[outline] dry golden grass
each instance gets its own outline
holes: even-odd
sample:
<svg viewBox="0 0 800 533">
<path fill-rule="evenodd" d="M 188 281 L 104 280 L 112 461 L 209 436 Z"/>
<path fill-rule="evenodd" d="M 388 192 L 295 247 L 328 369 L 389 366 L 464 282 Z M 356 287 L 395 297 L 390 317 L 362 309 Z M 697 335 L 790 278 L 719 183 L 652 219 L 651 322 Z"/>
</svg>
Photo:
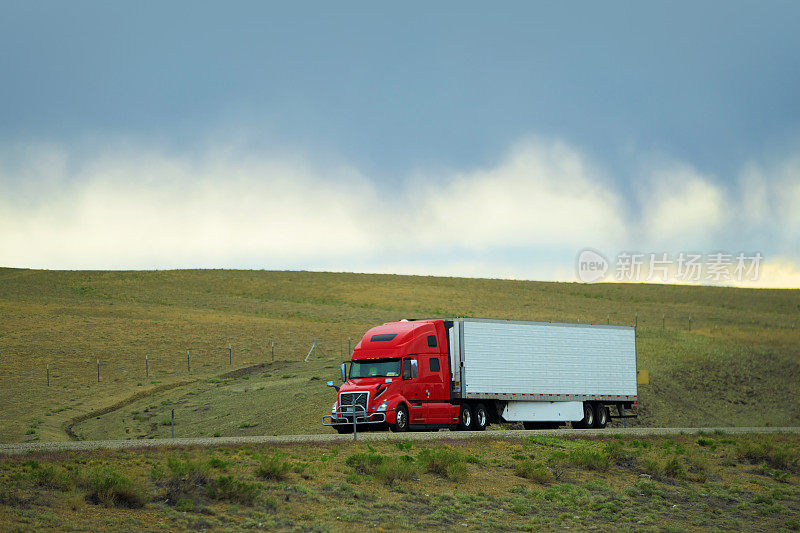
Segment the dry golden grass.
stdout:
<svg viewBox="0 0 800 533">
<path fill-rule="evenodd" d="M 356 343 L 365 330 L 376 324 L 408 317 L 480 316 L 513 319 L 633 324 L 638 318 L 638 366 L 650 369 L 652 385 L 640 388 L 642 424 L 655 425 L 796 425 L 800 420 L 800 332 L 797 328 L 800 291 L 651 285 L 551 283 L 499 280 L 323 273 L 209 270 L 138 272 L 64 272 L 0 269 L 0 405 L 0 441 L 65 439 L 63 426 L 74 417 L 124 400 L 134 394 L 180 381 L 198 380 L 173 392 L 152 395 L 153 402 L 181 401 L 196 393 L 210 406 L 231 411 L 239 400 L 223 401 L 239 384 L 229 382 L 208 392 L 206 379 L 232 369 L 271 361 L 271 343 L 276 342 L 276 362 L 270 378 L 252 374 L 260 384 L 249 388 L 237 424 L 248 421 L 261 426 L 224 428 L 222 434 L 245 434 L 249 431 L 275 433 L 322 431 L 317 417 L 281 425 L 252 413 L 253 405 L 285 405 L 286 385 L 280 376 L 290 374 L 308 393 L 300 400 L 309 413 L 325 414 L 334 396 L 319 383 L 336 376 L 335 362 L 345 357 L 347 336 Z M 319 339 L 329 358 L 310 365 L 300 364 L 314 337 Z M 197 423 L 198 436 L 217 430 Z M 186 371 L 186 349 L 191 350 L 191 375 Z M 228 365 L 228 344 L 233 346 L 233 367 Z M 101 382 L 97 383 L 96 360 L 101 359 Z M 47 388 L 45 366 L 51 367 L 51 386 Z M 149 356 L 150 378 L 145 378 L 145 356 Z M 107 436 L 126 437 L 122 424 L 118 432 Z M 130 409 L 147 407 L 148 398 Z M 86 437 L 99 435 L 86 427 Z M 688 316 L 692 317 L 692 332 L 688 332 Z"/>
</svg>

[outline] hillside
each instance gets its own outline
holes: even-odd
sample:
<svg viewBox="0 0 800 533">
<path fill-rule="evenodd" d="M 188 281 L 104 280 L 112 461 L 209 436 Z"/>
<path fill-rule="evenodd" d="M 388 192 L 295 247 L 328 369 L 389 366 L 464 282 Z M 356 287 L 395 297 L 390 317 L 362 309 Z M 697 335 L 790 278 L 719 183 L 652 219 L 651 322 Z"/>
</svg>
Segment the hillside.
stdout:
<svg viewBox="0 0 800 533">
<path fill-rule="evenodd" d="M 1 440 L 5 441 L 65 439 L 64 425 L 75 418 L 122 401 L 125 407 L 75 425 L 75 432 L 86 438 L 127 438 L 165 435 L 164 417 L 175 408 L 181 436 L 305 433 L 326 431 L 318 422 L 334 399 L 324 382 L 338 375 L 337 363 L 346 357 L 348 337 L 355 343 L 369 326 L 406 317 L 478 316 L 527 320 L 638 323 L 638 367 L 650 369 L 651 384 L 640 388 L 639 424 L 662 426 L 797 425 L 800 421 L 800 364 L 800 291 L 652 285 L 551 283 L 522 281 L 328 273 L 247 271 L 66 272 L 0 269 L 0 405 Z M 319 360 L 302 363 L 315 337 L 320 344 Z M 253 367 L 225 377 L 223 373 Z M 100 383 L 97 379 L 97 359 L 100 363 Z"/>
</svg>

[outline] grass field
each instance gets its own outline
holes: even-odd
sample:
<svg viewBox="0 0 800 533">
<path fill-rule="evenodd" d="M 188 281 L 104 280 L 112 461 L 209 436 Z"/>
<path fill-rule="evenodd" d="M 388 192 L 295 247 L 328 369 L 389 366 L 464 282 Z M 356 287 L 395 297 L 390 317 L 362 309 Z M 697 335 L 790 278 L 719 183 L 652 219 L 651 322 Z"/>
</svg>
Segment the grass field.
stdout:
<svg viewBox="0 0 800 533">
<path fill-rule="evenodd" d="M 550 283 L 521 281 L 327 273 L 247 271 L 66 272 L 0 269 L 0 430 L 0 441 L 67 439 L 64 425 L 118 403 L 124 406 L 98 418 L 93 416 L 74 425 L 75 432 L 84 438 L 126 438 L 166 436 L 165 418 L 175 408 L 178 436 L 308 433 L 324 431 L 319 422 L 335 398 L 323 383 L 338 376 L 338 361 L 347 358 L 347 338 L 354 343 L 372 325 L 407 317 L 469 316 L 533 320 L 637 324 L 638 367 L 650 369 L 651 385 L 640 387 L 639 424 L 662 426 L 797 425 L 800 421 L 800 364 L 800 291 L 651 285 Z M 315 337 L 325 352 L 317 361 L 302 362 Z M 250 367 L 248 371 L 221 378 L 228 371 Z M 190 352 L 190 372 L 186 365 L 186 352 Z M 99 358 L 101 381 L 96 381 Z"/>
<path fill-rule="evenodd" d="M 238 530 L 247 528 L 314 531 L 454 529 L 476 530 L 603 529 L 649 531 L 667 531 L 740 529 L 769 531 L 800 530 L 800 436 L 776 434 L 767 435 L 715 433 L 701 436 L 569 438 L 545 436 L 505 439 L 487 437 L 437 443 L 404 441 L 361 443 L 349 441 L 271 446 L 241 446 L 38 454 L 0 459 L 0 527 L 3 531 L 48 529 L 91 530 L 151 530 L 155 529 Z"/>
</svg>

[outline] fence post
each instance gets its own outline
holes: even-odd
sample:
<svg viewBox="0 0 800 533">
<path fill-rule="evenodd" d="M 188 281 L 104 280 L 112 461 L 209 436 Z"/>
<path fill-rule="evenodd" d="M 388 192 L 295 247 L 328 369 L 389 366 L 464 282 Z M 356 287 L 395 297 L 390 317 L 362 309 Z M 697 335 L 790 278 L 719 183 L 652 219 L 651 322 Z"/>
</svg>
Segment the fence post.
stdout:
<svg viewBox="0 0 800 533">
<path fill-rule="evenodd" d="M 146 376 L 146 378 L 149 378 L 149 359 L 147 354 L 145 357 Z"/>
<path fill-rule="evenodd" d="M 190 373 L 190 352 L 191 351 L 187 350 L 187 373 Z"/>
<path fill-rule="evenodd" d="M 271 346 L 271 350 L 272 362 L 274 362 L 275 358 L 274 347 L 275 345 L 274 341 L 272 341 Z"/>
<path fill-rule="evenodd" d="M 607 315 L 607 325 L 610 325 L 610 315 Z"/>
<path fill-rule="evenodd" d="M 692 324 L 692 320 L 690 315 L 688 318 L 688 331 L 691 332 Z"/>
<path fill-rule="evenodd" d="M 229 365 L 232 365 L 232 346 L 233 345 L 229 344 Z"/>
<path fill-rule="evenodd" d="M 171 438 L 173 438 L 175 437 L 174 432 L 174 409 L 171 409 Z"/>
<path fill-rule="evenodd" d="M 665 314 L 662 314 L 662 330 L 666 329 L 665 328 Z"/>
<path fill-rule="evenodd" d="M 49 362 L 46 366 L 47 381 L 47 385 L 49 388 L 50 384 L 50 377 Z"/>
<path fill-rule="evenodd" d="M 101 380 L 100 375 L 100 362 L 98 358 L 97 361 L 97 378 L 98 384 Z"/>
</svg>

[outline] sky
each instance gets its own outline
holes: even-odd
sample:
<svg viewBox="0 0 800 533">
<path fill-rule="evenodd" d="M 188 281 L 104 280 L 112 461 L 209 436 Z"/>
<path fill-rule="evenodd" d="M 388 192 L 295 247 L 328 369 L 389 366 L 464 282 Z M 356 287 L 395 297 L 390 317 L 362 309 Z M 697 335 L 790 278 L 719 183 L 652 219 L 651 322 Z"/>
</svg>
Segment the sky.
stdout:
<svg viewBox="0 0 800 533">
<path fill-rule="evenodd" d="M 620 253 L 669 254 L 670 259 L 683 252 L 763 255 L 757 280 L 722 282 L 762 287 L 800 287 L 800 31 L 800 5 L 795 2 L 537 3 L 408 2 L 398 6 L 369 2 L 139 2 L 0 2 L 0 266 L 59 269 L 227 268 L 377 272 L 575 281 L 577 254 L 590 247 L 613 263 Z"/>
</svg>

